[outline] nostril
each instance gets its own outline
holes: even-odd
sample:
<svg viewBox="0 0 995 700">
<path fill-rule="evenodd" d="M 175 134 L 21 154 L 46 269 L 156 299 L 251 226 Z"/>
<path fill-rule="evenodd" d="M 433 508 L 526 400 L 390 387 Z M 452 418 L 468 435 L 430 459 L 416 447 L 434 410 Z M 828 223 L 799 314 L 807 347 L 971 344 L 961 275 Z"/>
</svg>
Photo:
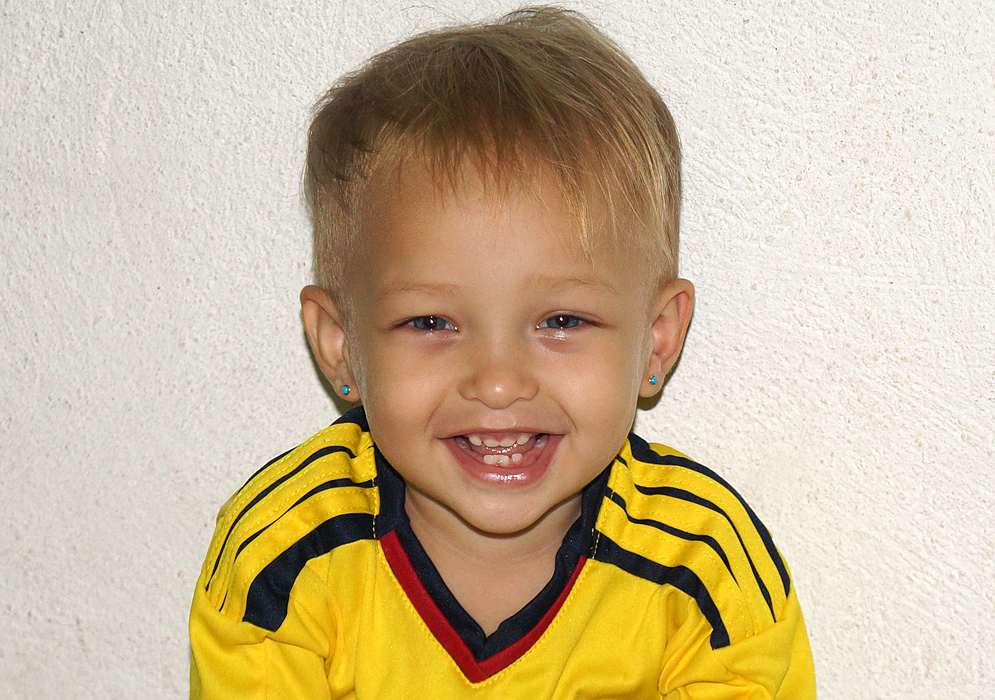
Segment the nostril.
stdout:
<svg viewBox="0 0 995 700">
<path fill-rule="evenodd" d="M 536 395 L 539 387 L 528 357 L 520 352 L 499 352 L 499 348 L 490 347 L 478 354 L 467 355 L 466 373 L 459 386 L 459 393 L 465 399 L 478 401 L 492 409 L 504 409 L 519 400 L 530 400 Z"/>
</svg>

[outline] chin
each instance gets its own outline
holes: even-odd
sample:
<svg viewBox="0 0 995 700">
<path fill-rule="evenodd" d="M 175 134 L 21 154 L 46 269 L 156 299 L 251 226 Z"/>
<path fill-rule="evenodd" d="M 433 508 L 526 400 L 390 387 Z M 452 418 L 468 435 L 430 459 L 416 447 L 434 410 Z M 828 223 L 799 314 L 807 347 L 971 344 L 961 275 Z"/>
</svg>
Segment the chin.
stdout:
<svg viewBox="0 0 995 700">
<path fill-rule="evenodd" d="M 520 503 L 515 507 L 508 507 L 512 504 L 480 504 L 470 512 L 463 512 L 457 513 L 469 526 L 480 532 L 497 536 L 513 536 L 524 532 L 534 527 L 564 504 L 556 504 L 548 507 L 534 506 Z M 573 515 L 572 521 L 579 513 Z"/>
<path fill-rule="evenodd" d="M 462 519 L 471 527 L 479 532 L 497 536 L 512 536 L 527 530 L 536 524 L 541 518 L 533 518 L 525 516 L 512 514 L 483 514 L 479 513 L 461 515 Z"/>
</svg>

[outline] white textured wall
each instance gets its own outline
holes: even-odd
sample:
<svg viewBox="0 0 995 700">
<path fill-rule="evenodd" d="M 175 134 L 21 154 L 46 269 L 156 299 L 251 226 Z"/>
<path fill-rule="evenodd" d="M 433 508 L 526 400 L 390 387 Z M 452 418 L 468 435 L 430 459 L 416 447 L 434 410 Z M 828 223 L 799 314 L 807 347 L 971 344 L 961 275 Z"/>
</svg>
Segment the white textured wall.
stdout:
<svg viewBox="0 0 995 700">
<path fill-rule="evenodd" d="M 823 700 L 995 698 L 995 351 L 995 3 L 977 2 L 750 2 L 614 0 L 580 5 L 628 49 L 662 92 L 676 116 L 687 154 L 683 273 L 697 282 L 699 304 L 683 361 L 658 406 L 638 418 L 641 432 L 669 442 L 726 474 L 757 507 L 789 559 L 809 623 Z M 440 22 L 488 16 L 512 6 L 505 2 L 294 1 L 181 3 L 88 1 L 0 3 L 0 378 L 0 698 L 182 698 L 186 691 L 188 602 L 219 504 L 261 463 L 330 421 L 336 413 L 309 363 L 295 297 L 307 277 L 307 221 L 297 193 L 309 104 L 338 74 L 395 39 Z"/>
</svg>

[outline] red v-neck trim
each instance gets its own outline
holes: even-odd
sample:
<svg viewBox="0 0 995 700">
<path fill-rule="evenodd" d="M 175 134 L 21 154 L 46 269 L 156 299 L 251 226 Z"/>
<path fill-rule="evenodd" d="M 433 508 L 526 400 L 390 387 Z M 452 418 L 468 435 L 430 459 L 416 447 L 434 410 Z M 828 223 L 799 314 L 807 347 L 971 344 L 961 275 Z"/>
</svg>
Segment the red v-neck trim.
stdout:
<svg viewBox="0 0 995 700">
<path fill-rule="evenodd" d="M 584 556 L 580 556 L 569 580 L 549 609 L 534 627 L 516 641 L 490 657 L 477 661 L 463 639 L 435 602 L 423 584 L 402 545 L 396 531 L 392 531 L 380 538 L 380 543 L 391 569 L 418 613 L 429 629 L 450 655 L 470 682 L 478 683 L 498 673 L 526 653 L 538 640 L 552 621 L 572 588 L 586 560 Z"/>
</svg>

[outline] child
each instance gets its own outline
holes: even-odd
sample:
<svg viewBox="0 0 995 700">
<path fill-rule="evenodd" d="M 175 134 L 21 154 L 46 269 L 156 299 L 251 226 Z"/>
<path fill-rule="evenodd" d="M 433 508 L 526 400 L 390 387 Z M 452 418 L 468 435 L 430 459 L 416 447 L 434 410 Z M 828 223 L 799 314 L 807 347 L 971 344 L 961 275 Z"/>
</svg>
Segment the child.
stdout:
<svg viewBox="0 0 995 700">
<path fill-rule="evenodd" d="M 629 434 L 638 398 L 656 395 L 679 355 L 693 307 L 693 286 L 676 275 L 680 179 L 677 135 L 667 107 L 625 55 L 577 14 L 540 7 L 513 13 L 498 22 L 425 34 L 395 46 L 337 84 L 319 106 L 310 131 L 305 184 L 313 211 L 316 284 L 301 291 L 304 326 L 319 367 L 343 400 L 362 403 L 308 441 L 265 466 L 223 507 L 193 601 L 191 695 L 197 698 L 777 698 L 814 699 L 813 667 L 802 617 L 785 564 L 760 521 L 723 479 L 677 452 Z"/>
</svg>

